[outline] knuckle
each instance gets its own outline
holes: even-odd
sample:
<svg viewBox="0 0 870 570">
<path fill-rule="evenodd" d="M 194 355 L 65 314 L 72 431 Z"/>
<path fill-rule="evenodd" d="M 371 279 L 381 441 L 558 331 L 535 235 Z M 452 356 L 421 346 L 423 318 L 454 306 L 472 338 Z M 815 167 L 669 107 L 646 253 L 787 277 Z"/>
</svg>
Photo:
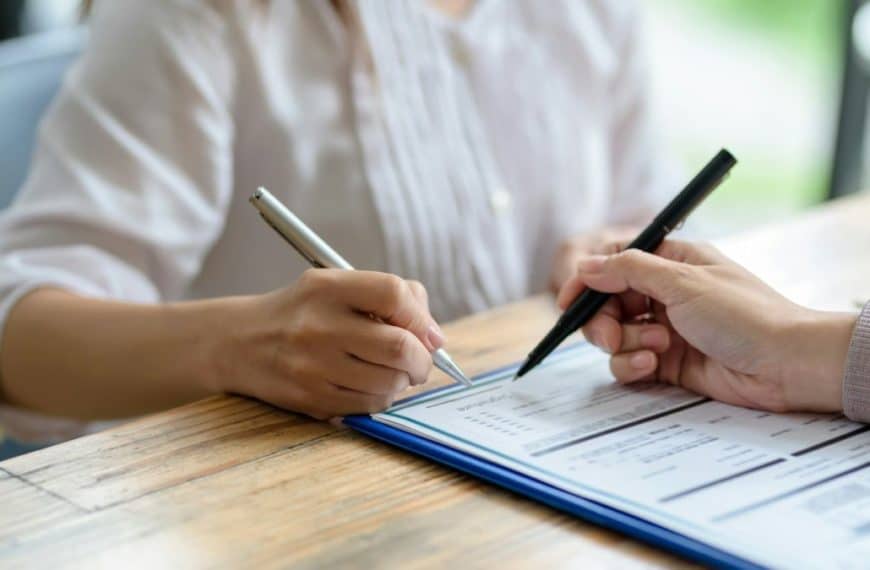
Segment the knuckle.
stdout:
<svg viewBox="0 0 870 570">
<path fill-rule="evenodd" d="M 704 242 L 697 245 L 699 250 L 704 257 L 708 259 L 719 259 L 723 257 L 723 255 L 719 249 L 715 246 L 707 242 Z"/>
<path fill-rule="evenodd" d="M 315 316 L 307 312 L 303 317 L 297 327 L 294 327 L 294 334 L 298 342 L 311 346 L 318 345 L 332 340 L 336 332 L 334 326 L 326 320 Z"/>
<path fill-rule="evenodd" d="M 605 231 L 602 237 L 602 246 L 601 244 L 602 253 L 610 255 L 618 254 L 624 250 L 632 235 L 637 233 L 631 228 L 620 226 Z"/>
<path fill-rule="evenodd" d="M 409 333 L 408 343 L 406 347 L 407 351 L 405 355 L 405 359 L 408 364 L 409 368 L 416 370 L 426 370 L 432 363 L 432 357 L 428 350 L 423 345 L 414 335 Z"/>
<path fill-rule="evenodd" d="M 408 380 L 413 379 L 416 384 L 421 384 L 426 382 L 431 374 L 433 367 L 433 362 L 431 357 L 427 352 L 414 357 L 408 367 Z"/>
<path fill-rule="evenodd" d="M 322 292 L 333 285 L 335 278 L 332 270 L 319 268 L 309 268 L 304 271 L 297 282 L 297 289 L 304 299 L 308 299 L 312 296 Z"/>
<path fill-rule="evenodd" d="M 422 382 L 426 382 L 431 375 L 434 368 L 434 364 L 431 358 L 426 360 L 426 361 L 422 370 L 421 379 Z"/>
<path fill-rule="evenodd" d="M 306 310 L 302 309 L 291 324 L 284 327 L 282 333 L 283 340 L 287 345 L 298 348 L 320 343 L 323 339 L 320 333 L 323 325 Z"/>
<path fill-rule="evenodd" d="M 396 371 L 392 373 L 388 383 L 389 393 L 398 393 L 404 391 L 409 385 L 409 378 L 407 373 L 400 371 Z"/>
<path fill-rule="evenodd" d="M 409 332 L 402 330 L 397 330 L 387 342 L 387 347 L 388 355 L 392 362 L 404 362 L 405 358 L 411 347 L 411 335 Z"/>
<path fill-rule="evenodd" d="M 643 256 L 642 252 L 636 249 L 627 249 L 614 255 L 613 259 L 614 258 L 618 263 L 631 264 L 635 263 L 641 260 Z"/>
<path fill-rule="evenodd" d="M 396 370 L 384 370 L 371 380 L 368 390 L 375 394 L 391 394 L 403 391 L 408 385 L 407 375 L 405 372 Z"/>
<path fill-rule="evenodd" d="M 404 280 L 394 275 L 384 275 L 381 287 L 381 294 L 388 307 L 395 311 L 402 306 L 406 298 L 408 291 L 408 285 Z"/>
<path fill-rule="evenodd" d="M 671 277 L 676 281 L 685 282 L 692 281 L 696 274 L 697 270 L 696 266 L 684 263 L 679 263 L 677 264 L 673 264 L 673 268 Z"/>
<path fill-rule="evenodd" d="M 379 395 L 366 398 L 365 409 L 367 413 L 376 413 L 386 409 L 393 403 L 393 397 L 390 395 Z"/>
<path fill-rule="evenodd" d="M 607 271 L 611 270 L 622 271 L 636 262 L 636 253 L 632 250 L 626 250 L 624 251 L 618 252 L 608 257 L 604 264 L 604 270 Z"/>
<path fill-rule="evenodd" d="M 307 288 L 316 286 L 321 280 L 323 271 L 320 269 L 310 268 L 305 270 L 304 270 L 298 281 L 301 286 Z"/>
<path fill-rule="evenodd" d="M 408 287 L 415 297 L 422 299 L 427 299 L 428 295 L 425 286 L 421 282 L 414 280 L 410 280 L 406 282 Z"/>
<path fill-rule="evenodd" d="M 621 243 L 620 241 L 613 240 L 606 243 L 603 247 L 603 253 L 609 255 L 619 254 L 622 250 Z"/>
<path fill-rule="evenodd" d="M 281 358 L 276 359 L 277 371 L 279 375 L 290 380 L 299 381 L 305 378 L 308 372 L 308 365 L 300 358 Z"/>
</svg>

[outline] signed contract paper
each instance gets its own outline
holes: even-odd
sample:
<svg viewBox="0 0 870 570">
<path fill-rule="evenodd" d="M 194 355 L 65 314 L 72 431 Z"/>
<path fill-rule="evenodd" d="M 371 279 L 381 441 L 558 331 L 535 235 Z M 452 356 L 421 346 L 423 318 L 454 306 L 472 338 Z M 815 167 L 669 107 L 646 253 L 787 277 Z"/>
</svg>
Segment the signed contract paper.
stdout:
<svg viewBox="0 0 870 570">
<path fill-rule="evenodd" d="M 853 423 L 840 416 L 805 414 L 778 415 L 721 404 L 669 385 L 651 383 L 627 387 L 614 384 L 606 356 L 586 344 L 561 352 L 519 382 L 510 382 L 512 372 L 496 373 L 478 380 L 473 388 L 452 387 L 404 401 L 374 419 L 499 464 L 572 493 L 637 516 L 759 564 L 792 567 L 846 568 L 870 565 L 870 427 Z"/>
</svg>

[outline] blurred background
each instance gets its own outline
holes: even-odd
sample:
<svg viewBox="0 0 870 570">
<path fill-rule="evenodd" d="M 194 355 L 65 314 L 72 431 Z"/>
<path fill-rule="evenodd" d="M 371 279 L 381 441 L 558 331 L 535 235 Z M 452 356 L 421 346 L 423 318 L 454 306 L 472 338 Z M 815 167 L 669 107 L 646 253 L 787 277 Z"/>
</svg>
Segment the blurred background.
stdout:
<svg viewBox="0 0 870 570">
<path fill-rule="evenodd" d="M 727 146 L 740 161 L 727 184 L 714 194 L 704 208 L 705 223 L 693 226 L 715 235 L 777 218 L 826 199 L 831 192 L 841 97 L 849 16 L 858 3 L 842 0 L 655 0 L 645 3 L 652 63 L 650 78 L 659 112 L 661 134 L 680 168 L 690 175 L 721 146 Z"/>
<path fill-rule="evenodd" d="M 857 190 L 867 185 L 864 173 L 864 142 L 870 63 L 870 20 L 861 0 L 646 0 L 642 4 L 646 10 L 651 81 L 658 110 L 660 135 L 683 177 L 694 171 L 719 148 L 726 145 L 742 161 L 727 184 L 698 213 L 706 219 L 696 225 L 708 238 L 787 215 L 833 196 Z M 79 24 L 79 0 L 1 0 L 0 5 L 0 35 L 5 38 L 23 35 L 45 38 Z"/>
</svg>

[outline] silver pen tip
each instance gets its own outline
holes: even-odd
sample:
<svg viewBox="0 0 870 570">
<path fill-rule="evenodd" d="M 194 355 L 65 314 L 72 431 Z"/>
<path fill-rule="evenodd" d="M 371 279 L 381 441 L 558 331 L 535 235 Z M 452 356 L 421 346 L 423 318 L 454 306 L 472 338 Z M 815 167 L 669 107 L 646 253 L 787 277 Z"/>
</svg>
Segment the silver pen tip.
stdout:
<svg viewBox="0 0 870 570">
<path fill-rule="evenodd" d="M 467 387 L 471 387 L 473 385 L 471 381 L 464 373 L 459 367 L 453 364 L 450 376 L 455 380 Z"/>
<path fill-rule="evenodd" d="M 453 379 L 467 387 L 471 387 L 473 385 L 470 380 L 453 360 L 449 356 L 442 348 L 435 352 L 435 360 L 438 367 Z"/>
</svg>

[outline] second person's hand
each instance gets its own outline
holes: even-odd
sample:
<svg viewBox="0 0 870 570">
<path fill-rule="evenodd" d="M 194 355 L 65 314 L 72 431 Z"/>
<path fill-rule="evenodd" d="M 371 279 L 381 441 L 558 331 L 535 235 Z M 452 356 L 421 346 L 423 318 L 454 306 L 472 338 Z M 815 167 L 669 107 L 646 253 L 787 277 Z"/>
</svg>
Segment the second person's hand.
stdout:
<svg viewBox="0 0 870 570">
<path fill-rule="evenodd" d="M 554 292 L 558 292 L 568 280 L 575 275 L 578 264 L 590 256 L 599 255 L 607 255 L 617 253 L 623 245 L 638 235 L 642 227 L 627 225 L 608 225 L 566 239 L 561 242 L 554 256 L 551 269 L 549 281 L 550 289 Z"/>
<path fill-rule="evenodd" d="M 442 346 L 445 340 L 429 312 L 426 292 L 421 284 L 384 273 L 333 269 L 313 269 L 305 272 L 294 286 L 263 295 L 235 299 L 228 331 L 218 331 L 214 354 L 216 390 L 248 395 L 289 410 L 297 411 L 321 420 L 356 413 L 373 413 L 387 408 L 400 393 L 410 386 L 425 383 L 432 367 L 431 352 Z"/>
<path fill-rule="evenodd" d="M 618 381 L 626 383 L 653 379 L 675 384 L 727 403 L 774 411 L 836 411 L 841 409 L 843 367 L 856 316 L 848 314 L 813 311 L 790 302 L 740 266 L 711 247 L 667 240 L 654 255 L 631 249 L 611 256 L 589 257 L 580 264 L 579 273 L 562 288 L 558 302 L 564 309 L 585 287 L 616 294 L 582 330 L 589 341 L 611 353 L 611 368 Z"/>
</svg>

